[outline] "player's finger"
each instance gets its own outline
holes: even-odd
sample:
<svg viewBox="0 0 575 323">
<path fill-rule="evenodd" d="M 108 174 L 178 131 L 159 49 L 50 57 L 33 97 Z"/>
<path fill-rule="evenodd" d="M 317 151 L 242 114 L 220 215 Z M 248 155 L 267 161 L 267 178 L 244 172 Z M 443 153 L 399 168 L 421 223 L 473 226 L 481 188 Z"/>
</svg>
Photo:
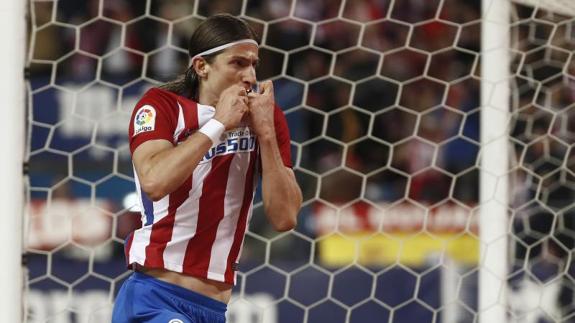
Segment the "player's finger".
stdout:
<svg viewBox="0 0 575 323">
<path fill-rule="evenodd" d="M 247 96 L 247 92 L 245 88 L 243 86 L 237 85 L 233 85 L 226 89 L 226 90 L 230 92 L 232 95 Z"/>
<path fill-rule="evenodd" d="M 261 83 L 260 82 L 259 90 L 259 94 L 265 94 L 267 90 L 268 82 L 270 81 L 265 81 Z"/>
<path fill-rule="evenodd" d="M 262 83 L 261 82 L 260 89 L 260 94 L 267 94 L 273 92 L 273 84 L 271 80 L 269 80 Z"/>
</svg>

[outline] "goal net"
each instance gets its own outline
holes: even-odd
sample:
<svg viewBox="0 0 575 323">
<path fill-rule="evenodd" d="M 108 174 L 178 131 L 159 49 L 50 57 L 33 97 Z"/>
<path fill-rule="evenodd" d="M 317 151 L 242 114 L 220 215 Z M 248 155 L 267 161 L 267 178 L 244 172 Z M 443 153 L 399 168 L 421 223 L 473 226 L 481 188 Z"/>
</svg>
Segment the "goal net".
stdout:
<svg viewBox="0 0 575 323">
<path fill-rule="evenodd" d="M 531 322 L 568 322 L 575 319 L 573 308 L 575 285 L 572 258 L 575 211 L 575 176 L 573 143 L 575 107 L 575 58 L 573 54 L 575 47 L 575 3 L 571 1 L 545 1 L 519 0 L 512 13 L 511 111 L 512 119 L 509 130 L 512 148 L 512 161 L 510 167 L 511 209 L 510 233 L 509 304 L 514 322 L 526 321 Z"/>
<path fill-rule="evenodd" d="M 479 229 L 481 161 L 486 158 L 480 135 L 482 77 L 481 30 L 483 19 L 480 0 L 273 0 L 208 0 L 89 0 L 28 0 L 29 40 L 27 63 L 27 155 L 29 181 L 26 208 L 26 265 L 25 318 L 27 322 L 109 322 L 115 294 L 128 275 L 123 254 L 125 237 L 140 225 L 127 134 L 130 113 L 144 91 L 174 78 L 188 66 L 187 40 L 200 21 L 213 13 L 226 12 L 245 18 L 262 37 L 258 80 L 273 79 L 276 100 L 286 115 L 291 135 L 294 170 L 305 199 L 295 231 L 275 233 L 266 221 L 258 192 L 239 267 L 239 279 L 227 311 L 229 323 L 479 322 L 482 313 L 478 294 L 491 286 L 480 285 L 479 273 L 485 266 Z M 504 306 L 508 322 L 567 322 L 575 317 L 575 285 L 571 251 L 575 246 L 575 123 L 575 8 L 573 0 L 524 0 L 511 3 L 509 54 L 509 107 L 503 136 L 509 145 L 509 167 L 499 181 L 508 183 L 509 202 L 501 222 L 505 227 L 504 286 L 497 301 Z"/>
</svg>

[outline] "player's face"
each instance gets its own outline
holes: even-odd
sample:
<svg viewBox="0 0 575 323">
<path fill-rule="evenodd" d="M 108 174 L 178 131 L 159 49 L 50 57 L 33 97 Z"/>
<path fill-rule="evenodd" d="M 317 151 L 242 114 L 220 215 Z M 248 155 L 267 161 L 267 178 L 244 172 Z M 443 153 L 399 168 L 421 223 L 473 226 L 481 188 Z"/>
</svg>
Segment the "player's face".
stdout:
<svg viewBox="0 0 575 323">
<path fill-rule="evenodd" d="M 242 86 L 249 90 L 256 84 L 256 74 L 255 69 L 258 62 L 258 47 L 253 44 L 246 43 L 236 45 L 224 50 L 221 54 L 217 55 L 209 66 L 207 77 L 201 81 L 208 95 L 218 99 L 222 91 L 231 86 L 237 84 Z"/>
</svg>

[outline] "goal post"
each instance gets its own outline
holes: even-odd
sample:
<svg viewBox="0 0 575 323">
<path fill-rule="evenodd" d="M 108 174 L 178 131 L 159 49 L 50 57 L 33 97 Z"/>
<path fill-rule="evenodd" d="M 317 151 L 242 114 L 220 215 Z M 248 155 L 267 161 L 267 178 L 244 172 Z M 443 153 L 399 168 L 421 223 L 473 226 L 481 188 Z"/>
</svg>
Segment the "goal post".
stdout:
<svg viewBox="0 0 575 323">
<path fill-rule="evenodd" d="M 482 0 L 481 52 L 481 105 L 480 202 L 480 218 L 479 222 L 480 242 L 479 287 L 479 323 L 506 322 L 506 298 L 508 264 L 507 260 L 509 220 L 508 211 L 508 192 L 509 150 L 510 88 L 510 4 L 508 0 Z"/>
<path fill-rule="evenodd" d="M 25 30 L 25 1 L 13 0 L 8 0 L 0 2 L 0 37 L 6 46 L 0 51 L 0 88 L 2 90 L 2 106 L 3 122 L 0 128 L 0 145 L 4 155 L 0 160 L 0 203 L 2 207 L 0 233 L 2 240 L 0 251 L 3 261 L 0 283 L 2 290 L 0 297 L 0 321 L 7 322 L 22 322 L 23 316 L 23 277 L 24 273 L 22 259 L 24 189 L 23 166 L 25 142 L 25 101 L 24 76 L 26 39 Z"/>
</svg>

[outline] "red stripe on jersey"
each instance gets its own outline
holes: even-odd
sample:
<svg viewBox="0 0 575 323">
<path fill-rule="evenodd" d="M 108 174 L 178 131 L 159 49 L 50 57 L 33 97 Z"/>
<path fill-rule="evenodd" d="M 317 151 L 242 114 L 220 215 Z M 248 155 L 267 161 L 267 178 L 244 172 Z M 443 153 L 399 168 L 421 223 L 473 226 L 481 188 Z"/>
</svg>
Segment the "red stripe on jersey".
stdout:
<svg viewBox="0 0 575 323">
<path fill-rule="evenodd" d="M 237 225 L 232 246 L 228 256 L 225 274 L 225 282 L 232 284 L 234 283 L 234 270 L 235 272 L 234 264 L 238 256 L 244 237 L 245 229 L 247 224 L 248 212 L 252 204 L 254 188 L 254 177 L 255 163 L 257 159 L 257 151 L 255 150 L 250 153 L 250 160 L 248 170 L 245 181 L 243 200 Z"/>
<path fill-rule="evenodd" d="M 190 274 L 206 277 L 209 265 L 212 247 L 216 236 L 218 225 L 224 216 L 224 202 L 230 166 L 235 154 L 214 157 L 210 171 L 203 181 L 202 194 L 199 201 L 198 219 L 197 226 L 198 230 L 192 239 L 189 240 L 186 250 L 186 254 L 183 266 L 183 271 Z"/>
<path fill-rule="evenodd" d="M 169 195 L 169 199 L 168 214 L 159 221 L 153 224 L 149 243 L 146 247 L 146 257 L 144 265 L 145 267 L 154 268 L 164 268 L 163 254 L 168 242 L 172 239 L 172 234 L 175 218 L 176 211 L 181 204 L 188 198 L 190 190 L 192 186 L 192 176 L 189 176 L 187 180 L 175 191 Z"/>
<path fill-rule="evenodd" d="M 197 103 L 187 100 L 178 100 L 182 108 L 184 118 L 185 122 L 185 128 L 186 130 L 181 133 L 177 139 L 176 142 L 184 141 L 191 133 L 196 131 L 199 128 L 198 109 Z"/>
</svg>

